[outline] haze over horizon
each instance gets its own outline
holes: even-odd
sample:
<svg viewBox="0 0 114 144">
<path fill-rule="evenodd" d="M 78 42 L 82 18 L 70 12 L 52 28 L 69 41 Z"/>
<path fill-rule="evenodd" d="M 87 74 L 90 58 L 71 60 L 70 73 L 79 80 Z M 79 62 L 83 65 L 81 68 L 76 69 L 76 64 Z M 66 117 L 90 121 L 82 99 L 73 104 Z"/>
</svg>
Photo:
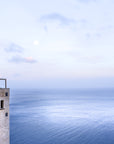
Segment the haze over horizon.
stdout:
<svg viewBox="0 0 114 144">
<path fill-rule="evenodd" d="M 36 87 L 43 88 L 85 88 L 106 88 L 114 88 L 114 53 L 114 21 L 113 17 L 114 9 L 114 0 L 62 0 L 55 1 L 51 0 L 45 1 L 47 0 L 38 1 L 40 0 L 21 0 L 17 1 L 11 0 L 10 1 L 6 0 L 7 1 L 1 1 L 0 6 L 0 20 L 1 18 L 0 27 L 0 77 L 6 77 L 8 80 L 8 86 L 14 88 L 31 88 L 29 87 L 38 88 Z"/>
</svg>

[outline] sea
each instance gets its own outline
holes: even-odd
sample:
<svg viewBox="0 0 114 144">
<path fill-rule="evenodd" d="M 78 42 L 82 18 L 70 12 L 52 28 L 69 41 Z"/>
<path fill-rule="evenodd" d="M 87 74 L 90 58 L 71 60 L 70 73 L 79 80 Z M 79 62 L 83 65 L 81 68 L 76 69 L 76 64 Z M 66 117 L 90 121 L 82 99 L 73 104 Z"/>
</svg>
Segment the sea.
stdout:
<svg viewBox="0 0 114 144">
<path fill-rule="evenodd" d="M 114 89 L 86 89 L 54 90 L 46 90 L 42 89 L 40 90 L 32 89 L 24 90 L 11 90 L 10 99 L 10 143 L 13 144 L 114 144 Z"/>
</svg>

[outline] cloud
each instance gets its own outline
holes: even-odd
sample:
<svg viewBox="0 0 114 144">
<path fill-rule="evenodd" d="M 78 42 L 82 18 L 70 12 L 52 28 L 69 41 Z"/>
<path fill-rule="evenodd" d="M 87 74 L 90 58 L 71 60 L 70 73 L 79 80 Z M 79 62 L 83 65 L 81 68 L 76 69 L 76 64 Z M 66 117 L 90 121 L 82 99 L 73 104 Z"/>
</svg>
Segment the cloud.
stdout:
<svg viewBox="0 0 114 144">
<path fill-rule="evenodd" d="M 20 77 L 22 75 L 19 73 L 15 73 L 14 72 L 13 77 Z"/>
<path fill-rule="evenodd" d="M 25 49 L 20 46 L 16 44 L 12 43 L 7 47 L 3 49 L 7 52 L 13 52 L 22 53 L 23 51 Z"/>
<path fill-rule="evenodd" d="M 9 62 L 18 63 L 31 63 L 32 64 L 37 62 L 37 60 L 36 60 L 31 57 L 25 57 L 17 56 L 13 56 L 9 61 Z"/>
<path fill-rule="evenodd" d="M 96 2 L 96 0 L 77 0 L 80 2 L 86 3 L 91 2 Z"/>
<path fill-rule="evenodd" d="M 98 32 L 99 33 L 95 32 L 97 33 L 93 32 L 89 33 L 91 32 L 85 34 L 86 39 L 90 39 L 91 37 L 91 39 L 100 38 L 102 35 L 102 33 Z"/>
<path fill-rule="evenodd" d="M 75 20 L 73 19 L 68 18 L 60 14 L 56 13 L 52 13 L 50 14 L 44 15 L 40 18 L 41 22 L 47 23 L 50 22 L 57 22 L 61 25 L 63 25 L 67 26 L 75 22 Z"/>
<path fill-rule="evenodd" d="M 98 63 L 102 63 L 104 61 L 104 57 L 100 56 L 97 56 L 93 55 L 95 56 L 89 55 L 87 55 L 83 53 L 82 54 L 79 52 L 69 52 L 68 55 L 72 56 L 72 57 L 76 59 L 74 60 L 77 60 L 79 62 L 93 64 Z"/>
</svg>

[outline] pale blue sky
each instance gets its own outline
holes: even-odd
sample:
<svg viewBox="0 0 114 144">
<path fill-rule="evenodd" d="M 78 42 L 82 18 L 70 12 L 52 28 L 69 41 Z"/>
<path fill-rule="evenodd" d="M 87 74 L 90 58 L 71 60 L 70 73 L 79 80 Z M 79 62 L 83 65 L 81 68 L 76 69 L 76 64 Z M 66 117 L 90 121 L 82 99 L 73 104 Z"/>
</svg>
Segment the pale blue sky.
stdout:
<svg viewBox="0 0 114 144">
<path fill-rule="evenodd" d="M 50 85 L 50 87 L 54 84 L 56 88 L 58 84 L 61 88 L 60 84 L 65 86 L 67 80 L 67 83 L 71 83 L 66 87 L 84 87 L 90 87 L 91 85 L 100 87 L 113 87 L 114 83 L 114 17 L 113 19 L 114 11 L 114 0 L 41 0 L 9 0 L 4 1 L 0 0 L 0 60 L 0 77 L 4 77 L 8 78 L 10 85 L 15 87 L 15 84 L 18 83 L 18 87 L 23 87 L 31 82 L 34 88 L 33 82 L 39 87 Z M 23 85 L 21 84 L 23 81 Z"/>
</svg>

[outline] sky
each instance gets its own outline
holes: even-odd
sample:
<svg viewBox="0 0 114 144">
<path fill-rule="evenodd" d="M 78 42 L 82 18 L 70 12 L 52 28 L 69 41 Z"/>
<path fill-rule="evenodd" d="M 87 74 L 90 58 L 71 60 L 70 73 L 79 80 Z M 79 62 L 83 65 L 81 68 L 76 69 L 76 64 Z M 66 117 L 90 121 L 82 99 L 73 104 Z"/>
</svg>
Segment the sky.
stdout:
<svg viewBox="0 0 114 144">
<path fill-rule="evenodd" d="M 112 0 L 41 0 L 4 0 L 6 1 L 0 0 L 0 78 L 8 78 L 8 86 L 14 88 L 50 88 L 55 87 L 62 88 L 103 87 L 114 87 L 114 28 L 114 1 Z"/>
</svg>

